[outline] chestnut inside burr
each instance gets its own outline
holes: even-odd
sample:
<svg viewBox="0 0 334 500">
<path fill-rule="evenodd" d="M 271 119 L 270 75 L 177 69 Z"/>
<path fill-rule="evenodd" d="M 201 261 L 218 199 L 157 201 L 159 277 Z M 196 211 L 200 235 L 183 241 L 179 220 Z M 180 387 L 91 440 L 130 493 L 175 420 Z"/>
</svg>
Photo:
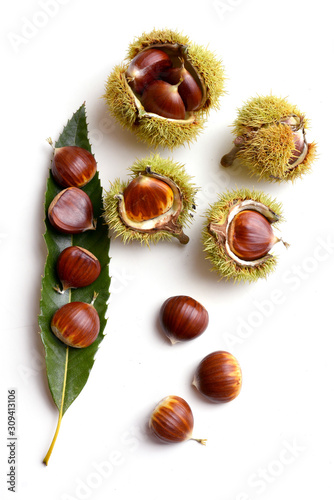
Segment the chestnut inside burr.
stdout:
<svg viewBox="0 0 334 500">
<path fill-rule="evenodd" d="M 153 114 L 165 119 L 178 120 L 194 120 L 194 112 L 198 111 L 204 106 L 207 95 L 205 81 L 188 59 L 186 46 L 178 44 L 156 44 L 141 51 L 133 58 L 128 67 L 125 75 L 128 83 L 134 95 L 136 105 L 141 115 L 146 114 Z"/>
<path fill-rule="evenodd" d="M 275 242 L 275 238 L 272 227 L 268 220 L 260 213 L 253 210 L 245 210 L 238 213 L 233 219 L 228 231 L 228 238 L 230 247 L 235 254 L 243 260 L 250 261 L 261 258 L 268 254 Z"/>
</svg>

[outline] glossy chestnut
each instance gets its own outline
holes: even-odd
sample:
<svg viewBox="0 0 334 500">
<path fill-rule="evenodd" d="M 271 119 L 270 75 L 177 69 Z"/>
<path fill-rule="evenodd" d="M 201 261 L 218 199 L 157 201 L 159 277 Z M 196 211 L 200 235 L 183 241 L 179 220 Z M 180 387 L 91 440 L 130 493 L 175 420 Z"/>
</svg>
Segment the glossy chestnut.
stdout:
<svg viewBox="0 0 334 500">
<path fill-rule="evenodd" d="M 138 53 L 131 61 L 126 72 L 127 80 L 130 86 L 136 93 L 141 94 L 146 86 L 158 78 L 159 73 L 172 66 L 172 62 L 168 55 L 164 51 L 157 49 L 147 49 Z"/>
<path fill-rule="evenodd" d="M 228 241 L 231 249 L 237 256 L 245 261 L 253 261 L 261 258 L 267 255 L 273 246 L 278 240 L 273 231 L 271 224 L 264 215 L 254 210 L 244 210 L 235 215 L 229 227 L 228 236 Z"/>
<path fill-rule="evenodd" d="M 219 403 L 231 401 L 237 397 L 241 389 L 242 379 L 242 375 L 239 363 L 233 355 L 225 351 L 216 351 L 206 356 L 199 364 L 195 372 L 193 384 L 203 396 L 212 402 Z"/>
<path fill-rule="evenodd" d="M 179 341 L 189 341 L 199 336 L 204 332 L 208 325 L 209 318 L 207 310 L 197 301 L 191 297 L 182 295 L 171 297 L 164 302 L 160 311 L 160 321 L 162 329 L 165 334 L 173 344 Z"/>
<path fill-rule="evenodd" d="M 51 224 L 58 231 L 65 234 L 74 234 L 81 233 L 87 230 L 95 229 L 95 222 L 93 218 L 93 208 L 92 203 L 88 195 L 80 189 L 75 187 L 69 187 L 57 194 L 50 204 L 48 211 L 48 217 Z"/>
<path fill-rule="evenodd" d="M 69 302 L 56 311 L 51 321 L 51 329 L 58 339 L 67 345 L 72 347 L 81 348 L 87 347 L 95 341 L 99 333 L 100 327 L 100 322 L 98 313 L 92 304 L 81 302 Z"/>
<path fill-rule="evenodd" d="M 153 113 L 165 118 L 180 120 L 185 120 L 186 111 L 184 103 L 178 91 L 179 83 L 175 85 L 172 85 L 165 81 L 161 80 L 155 80 L 147 86 L 144 90 L 141 101 L 146 112 Z"/>
<path fill-rule="evenodd" d="M 193 414 L 191 409 L 187 402 L 183 398 L 176 396 L 168 396 L 160 401 L 152 413 L 149 422 L 149 427 L 157 438 L 164 443 L 176 443 L 185 441 L 190 439 L 194 439 L 202 444 L 206 444 L 206 440 L 192 438 L 194 422 Z"/>
<path fill-rule="evenodd" d="M 186 111 L 193 111 L 198 110 L 201 106 L 203 98 L 203 93 L 200 85 L 187 69 L 183 65 L 180 67 L 171 68 L 166 70 L 161 74 L 161 78 L 165 81 L 173 85 L 180 83 L 178 87 L 178 91 L 184 103 Z"/>
<path fill-rule="evenodd" d="M 173 205 L 174 197 L 173 191 L 167 183 L 157 178 L 143 175 L 139 175 L 131 181 L 125 189 L 123 194 L 125 210 L 128 218 L 135 222 L 141 222 L 150 220 L 160 216 L 168 212 Z"/>
<path fill-rule="evenodd" d="M 82 187 L 88 183 L 95 175 L 97 168 L 96 160 L 92 154 L 87 150 L 83 148 L 75 146 L 67 146 L 59 148 L 55 148 L 54 155 L 51 168 L 52 174 L 56 182 L 62 187 Z"/>
<path fill-rule="evenodd" d="M 101 269 L 100 263 L 96 256 L 87 250 L 78 246 L 71 246 L 64 249 L 60 254 L 57 260 L 57 273 L 62 285 L 64 291 L 70 288 L 79 288 L 88 286 L 94 282 L 99 276 Z"/>
</svg>

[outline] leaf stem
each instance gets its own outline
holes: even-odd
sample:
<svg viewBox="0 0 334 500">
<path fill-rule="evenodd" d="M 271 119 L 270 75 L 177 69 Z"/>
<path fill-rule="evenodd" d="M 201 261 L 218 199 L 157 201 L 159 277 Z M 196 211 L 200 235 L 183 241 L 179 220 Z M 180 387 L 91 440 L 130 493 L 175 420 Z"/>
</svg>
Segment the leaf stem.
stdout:
<svg viewBox="0 0 334 500">
<path fill-rule="evenodd" d="M 62 393 L 61 406 L 59 411 L 59 415 L 56 430 L 52 441 L 48 451 L 43 461 L 44 464 L 47 465 L 51 455 L 58 436 L 62 419 L 63 415 L 63 409 L 65 396 L 65 392 L 67 375 L 68 358 L 69 352 L 69 347 L 67 347 L 66 350 L 65 368 L 64 373 L 64 377 Z"/>
</svg>

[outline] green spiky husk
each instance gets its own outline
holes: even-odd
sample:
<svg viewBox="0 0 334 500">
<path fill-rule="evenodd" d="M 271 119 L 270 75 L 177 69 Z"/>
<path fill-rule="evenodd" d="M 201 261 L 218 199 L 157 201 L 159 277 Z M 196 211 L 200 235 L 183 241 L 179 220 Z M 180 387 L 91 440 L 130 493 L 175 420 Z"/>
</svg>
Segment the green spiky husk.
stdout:
<svg viewBox="0 0 334 500">
<path fill-rule="evenodd" d="M 299 109 L 288 102 L 286 98 L 282 98 L 271 95 L 267 96 L 259 96 L 252 98 L 245 102 L 243 106 L 237 110 L 238 114 L 237 118 L 234 123 L 233 133 L 238 136 L 242 135 L 248 131 L 248 128 L 259 128 L 265 125 L 271 125 L 291 115 L 303 116 Z M 304 117 L 304 127 L 307 128 L 307 122 Z"/>
<path fill-rule="evenodd" d="M 223 246 L 219 244 L 215 235 L 210 232 L 208 227 L 211 222 L 216 223 L 220 223 L 226 220 L 230 210 L 234 205 L 242 201 L 250 199 L 261 203 L 265 205 L 278 215 L 282 221 L 282 209 L 281 204 L 271 198 L 267 195 L 259 191 L 244 188 L 239 190 L 229 191 L 221 195 L 216 203 L 212 204 L 205 215 L 207 219 L 202 234 L 202 239 L 205 253 L 207 254 L 206 258 L 211 261 L 212 265 L 211 270 L 219 274 L 220 279 L 231 280 L 235 282 L 254 282 L 260 278 L 265 278 L 275 269 L 277 262 L 277 256 L 271 255 L 266 261 L 255 267 L 247 266 L 240 266 L 227 255 Z"/>
<path fill-rule="evenodd" d="M 145 174 L 147 166 L 154 172 L 169 178 L 178 186 L 182 194 L 182 209 L 177 221 L 182 227 L 189 226 L 195 209 L 195 195 L 198 189 L 192 182 L 192 177 L 188 175 L 183 165 L 168 158 L 166 159 L 157 154 L 136 161 L 129 169 L 131 180 L 141 174 Z M 126 226 L 120 217 L 118 209 L 118 200 L 114 197 L 123 192 L 130 181 L 127 182 L 117 179 L 112 183 L 110 183 L 110 188 L 104 197 L 104 218 L 109 227 L 114 233 L 116 237 L 121 237 L 124 243 L 128 243 L 132 241 L 137 241 L 148 246 L 152 243 L 155 244 L 163 240 L 172 240 L 174 236 L 169 232 L 160 230 L 154 233 L 146 233 L 137 231 Z"/>
<path fill-rule="evenodd" d="M 260 179 L 277 182 L 289 180 L 293 181 L 302 176 L 311 170 L 311 166 L 316 157 L 316 146 L 314 143 L 308 144 L 308 152 L 303 162 L 293 169 L 289 170 L 288 162 L 295 148 L 294 143 L 292 130 L 287 126 L 283 124 L 277 124 L 269 127 L 259 129 L 251 140 L 245 142 L 244 147 L 239 150 L 236 156 L 249 170 L 251 175 L 255 175 Z"/>
<path fill-rule="evenodd" d="M 219 99 L 223 93 L 225 77 L 222 65 L 213 52 L 198 45 L 191 44 L 188 38 L 181 33 L 165 29 L 167 30 L 154 30 L 149 33 L 144 33 L 133 42 L 129 47 L 126 61 L 122 64 L 115 67 L 109 76 L 106 84 L 104 97 L 108 105 L 110 114 L 116 118 L 124 128 L 128 129 L 135 133 L 140 140 L 154 147 L 162 146 L 170 149 L 193 142 L 202 131 L 210 108 L 219 109 Z M 201 110 L 195 112 L 193 121 L 180 121 L 165 119 L 155 115 L 145 115 L 141 116 L 135 104 L 135 100 L 131 90 L 126 81 L 125 73 L 129 63 L 141 50 L 156 44 L 179 44 L 187 47 L 187 58 L 202 77 L 207 87 L 207 98 Z"/>
<path fill-rule="evenodd" d="M 296 115 L 303 120 L 303 128 L 307 130 L 308 122 L 297 107 L 292 105 L 284 98 L 268 95 L 270 96 L 258 96 L 247 101 L 243 107 L 238 110 L 238 116 L 234 123 L 234 134 L 245 137 L 245 143 L 236 156 L 250 171 L 252 175 L 257 175 L 260 179 L 277 182 L 289 180 L 293 181 L 309 172 L 316 157 L 316 144 L 311 142 L 308 146 L 308 152 L 303 162 L 291 169 L 288 163 L 295 148 L 292 129 L 279 121 L 289 116 Z"/>
</svg>

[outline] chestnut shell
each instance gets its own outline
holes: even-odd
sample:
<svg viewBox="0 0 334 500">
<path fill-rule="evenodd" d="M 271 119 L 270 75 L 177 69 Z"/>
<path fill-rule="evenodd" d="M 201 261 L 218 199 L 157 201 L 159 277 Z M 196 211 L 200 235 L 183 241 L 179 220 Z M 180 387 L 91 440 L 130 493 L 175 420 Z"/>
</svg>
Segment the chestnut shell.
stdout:
<svg viewBox="0 0 334 500">
<path fill-rule="evenodd" d="M 153 412 L 150 419 L 149 426 L 157 438 L 161 441 L 167 443 L 171 443 L 182 442 L 191 438 L 194 422 L 192 411 L 189 405 L 183 398 L 176 396 L 169 396 L 160 401 Z"/>
<path fill-rule="evenodd" d="M 225 351 L 216 351 L 206 356 L 200 363 L 195 372 L 193 384 L 199 391 L 202 395 L 212 402 L 217 403 L 229 402 L 236 398 L 240 392 L 242 381 L 242 376 L 239 363 L 233 355 Z"/>
<path fill-rule="evenodd" d="M 95 229 L 95 224 L 93 218 L 93 205 L 88 195 L 80 189 L 75 187 L 71 187 L 65 189 L 56 195 L 50 204 L 48 210 L 48 217 L 52 226 L 60 232 L 67 234 L 78 234 L 90 229 Z"/>
<path fill-rule="evenodd" d="M 171 341 L 173 343 L 180 341 L 189 341 L 199 336 L 204 332 L 208 325 L 209 318 L 207 310 L 197 301 L 191 297 L 182 295 L 171 297 L 164 302 L 160 311 L 160 324 L 165 334 Z"/>
<path fill-rule="evenodd" d="M 52 174 L 57 184 L 64 188 L 69 187 L 82 187 L 88 183 L 95 175 L 97 168 L 96 160 L 92 154 L 87 150 L 83 148 L 75 146 L 66 146 L 55 149 L 51 168 Z"/>
<path fill-rule="evenodd" d="M 252 210 L 244 210 L 235 215 L 229 227 L 228 236 L 229 245 L 232 251 L 240 258 L 246 261 L 253 261 L 266 256 L 269 252 L 276 241 L 272 226 L 266 217 L 259 212 Z"/>
<path fill-rule="evenodd" d="M 99 316 L 95 308 L 90 304 L 82 302 L 69 302 L 57 310 L 53 316 L 51 322 L 51 328 L 54 334 L 64 343 L 72 347 L 81 348 L 87 347 L 95 341 L 99 333 L 100 327 L 100 323 Z"/>
<path fill-rule="evenodd" d="M 87 250 L 78 246 L 69 246 L 62 251 L 58 257 L 56 266 L 58 276 L 62 284 L 64 290 L 71 288 L 79 288 L 88 286 L 94 282 L 99 276 L 101 269 L 100 263 L 96 256 Z"/>
<path fill-rule="evenodd" d="M 173 191 L 169 185 L 164 181 L 154 177 L 139 175 L 131 181 L 125 189 L 123 195 L 126 214 L 129 219 L 135 222 L 141 222 L 150 220 L 166 213 L 173 205 L 174 198 Z"/>
</svg>

